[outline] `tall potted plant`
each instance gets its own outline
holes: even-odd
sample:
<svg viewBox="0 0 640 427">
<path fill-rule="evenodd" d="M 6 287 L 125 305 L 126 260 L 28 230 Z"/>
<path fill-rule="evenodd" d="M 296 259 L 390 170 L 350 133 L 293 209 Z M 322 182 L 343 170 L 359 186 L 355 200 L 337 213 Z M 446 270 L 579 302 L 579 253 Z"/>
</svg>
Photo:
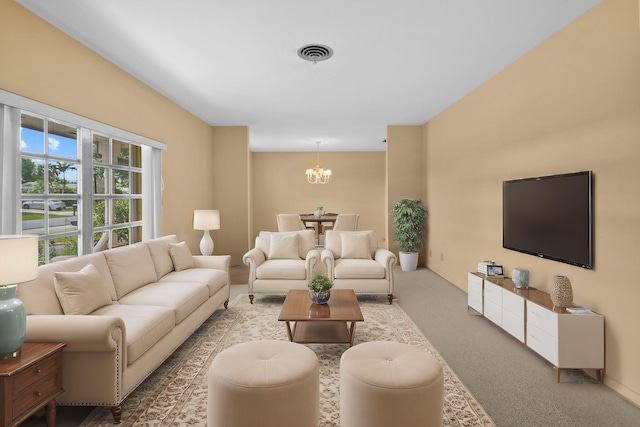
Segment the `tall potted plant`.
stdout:
<svg viewBox="0 0 640 427">
<path fill-rule="evenodd" d="M 399 251 L 400 264 L 403 271 L 412 271 L 417 268 L 418 256 L 418 252 L 422 249 L 424 241 L 424 226 L 427 216 L 427 211 L 421 199 L 400 199 L 391 210 L 391 214 L 394 225 L 394 240 L 398 243 Z"/>
</svg>

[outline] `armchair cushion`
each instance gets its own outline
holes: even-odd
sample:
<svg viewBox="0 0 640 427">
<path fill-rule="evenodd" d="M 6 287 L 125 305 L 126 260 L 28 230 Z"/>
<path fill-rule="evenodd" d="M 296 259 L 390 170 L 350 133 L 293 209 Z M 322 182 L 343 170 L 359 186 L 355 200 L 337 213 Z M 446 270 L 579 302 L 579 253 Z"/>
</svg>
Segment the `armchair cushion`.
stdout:
<svg viewBox="0 0 640 427">
<path fill-rule="evenodd" d="M 293 279 L 302 280 L 306 280 L 306 274 L 305 261 L 301 260 L 281 259 L 275 259 L 264 263 L 256 269 L 256 279 L 284 279 L 288 280 Z"/>
<path fill-rule="evenodd" d="M 369 236 L 365 233 L 341 233 L 342 258 L 357 259 L 371 259 L 372 252 L 370 246 Z"/>
<path fill-rule="evenodd" d="M 193 257 L 185 241 L 178 243 L 169 243 L 169 251 L 175 270 L 179 272 L 183 270 L 194 268 L 195 264 L 194 263 Z"/>
<path fill-rule="evenodd" d="M 300 259 L 298 245 L 298 236 L 296 233 L 288 234 L 273 233 L 270 238 L 270 242 L 268 259 Z"/>
<path fill-rule="evenodd" d="M 261 231 L 257 237 L 255 247 L 261 250 L 265 255 L 266 259 L 272 258 L 270 256 L 271 236 L 282 236 L 294 234 L 298 236 L 298 254 L 300 259 L 306 259 L 307 255 L 310 251 L 315 250 L 315 232 L 312 230 L 298 230 L 300 231 L 284 232 L 279 232 Z"/>
<path fill-rule="evenodd" d="M 342 258 L 335 264 L 334 273 L 335 279 L 384 279 L 386 276 L 386 271 L 383 265 L 371 259 L 352 259 Z"/>
<path fill-rule="evenodd" d="M 325 238 L 325 248 L 331 251 L 335 259 L 342 258 L 346 258 L 343 252 L 343 236 L 366 235 L 369 241 L 368 248 L 369 258 L 373 257 L 374 252 L 377 247 L 377 240 L 373 231 L 372 230 L 362 231 L 349 231 L 327 230 Z M 350 241 L 348 236 L 347 239 L 351 244 L 355 242 Z M 364 240 L 362 240 L 360 244 L 364 245 Z M 361 239 L 361 237 L 357 237 L 354 239 Z M 364 247 L 367 248 L 366 244 Z"/>
<path fill-rule="evenodd" d="M 55 291 L 65 314 L 70 315 L 81 315 L 88 314 L 104 306 L 112 303 L 111 297 L 105 286 L 98 270 L 93 264 L 88 264 L 77 272 L 54 272 L 54 283 Z"/>
</svg>

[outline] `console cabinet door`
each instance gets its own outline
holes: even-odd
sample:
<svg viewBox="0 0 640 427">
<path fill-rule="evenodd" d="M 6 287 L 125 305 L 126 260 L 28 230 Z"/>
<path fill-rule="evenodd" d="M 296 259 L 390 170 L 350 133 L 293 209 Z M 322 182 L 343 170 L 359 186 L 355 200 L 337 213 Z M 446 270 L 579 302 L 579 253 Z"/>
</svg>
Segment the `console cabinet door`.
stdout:
<svg viewBox="0 0 640 427">
<path fill-rule="evenodd" d="M 494 284 L 484 279 L 484 316 L 499 326 L 502 326 L 502 287 Z"/>
<path fill-rule="evenodd" d="M 503 329 L 522 342 L 525 343 L 525 301 L 522 297 L 507 289 L 503 288 L 502 297 L 502 303 L 503 307 L 502 316 L 502 325 Z"/>
<path fill-rule="evenodd" d="M 471 273 L 468 273 L 468 306 L 477 312 L 483 315 L 483 280 L 482 278 Z"/>
</svg>

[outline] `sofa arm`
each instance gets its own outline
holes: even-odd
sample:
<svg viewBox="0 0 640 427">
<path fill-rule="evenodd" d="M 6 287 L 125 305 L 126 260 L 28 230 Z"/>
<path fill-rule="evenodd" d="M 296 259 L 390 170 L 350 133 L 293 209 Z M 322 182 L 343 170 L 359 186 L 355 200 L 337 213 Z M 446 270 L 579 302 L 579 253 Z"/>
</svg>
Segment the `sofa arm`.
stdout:
<svg viewBox="0 0 640 427">
<path fill-rule="evenodd" d="M 265 262 L 266 258 L 264 253 L 258 248 L 254 248 L 245 253 L 242 259 L 243 263 L 247 266 L 249 266 L 248 285 L 248 291 L 250 296 L 253 295 L 253 283 L 256 279 L 256 270 L 258 266 Z"/>
<path fill-rule="evenodd" d="M 113 316 L 81 315 L 27 315 L 26 342 L 62 342 L 66 344 L 65 351 L 100 352 L 112 352 L 124 348 L 125 336 L 125 324 L 121 318 Z"/>
<path fill-rule="evenodd" d="M 323 249 L 321 256 L 322 263 L 326 266 L 327 275 L 331 280 L 335 279 L 334 271 L 335 261 L 334 255 L 332 251 L 327 249 Z"/>
<path fill-rule="evenodd" d="M 194 263 L 196 268 L 208 268 L 222 270 L 228 272 L 230 269 L 231 255 L 212 255 L 208 256 L 202 255 L 193 255 Z"/>
<path fill-rule="evenodd" d="M 306 280 L 310 279 L 316 265 L 320 259 L 319 252 L 315 249 L 313 249 L 308 252 L 305 260 Z"/>
</svg>

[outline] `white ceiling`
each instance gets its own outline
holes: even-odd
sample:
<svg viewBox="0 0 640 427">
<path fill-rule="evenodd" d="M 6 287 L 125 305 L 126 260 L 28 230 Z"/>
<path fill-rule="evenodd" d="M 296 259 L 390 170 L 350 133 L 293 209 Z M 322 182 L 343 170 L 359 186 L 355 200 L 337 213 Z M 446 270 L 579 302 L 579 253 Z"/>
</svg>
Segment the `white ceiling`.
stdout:
<svg viewBox="0 0 640 427">
<path fill-rule="evenodd" d="M 418 125 L 426 122 L 599 2 L 600 0 L 190 0 L 120 0 L 98 1 L 76 0 L 16 0 L 30 10 L 211 125 L 249 125 L 251 151 L 316 151 L 316 141 L 321 141 L 321 151 L 384 151 L 387 125 Z M 315 64 L 298 58 L 297 49 L 308 43 L 324 44 L 335 50 L 332 59 Z"/>
</svg>

